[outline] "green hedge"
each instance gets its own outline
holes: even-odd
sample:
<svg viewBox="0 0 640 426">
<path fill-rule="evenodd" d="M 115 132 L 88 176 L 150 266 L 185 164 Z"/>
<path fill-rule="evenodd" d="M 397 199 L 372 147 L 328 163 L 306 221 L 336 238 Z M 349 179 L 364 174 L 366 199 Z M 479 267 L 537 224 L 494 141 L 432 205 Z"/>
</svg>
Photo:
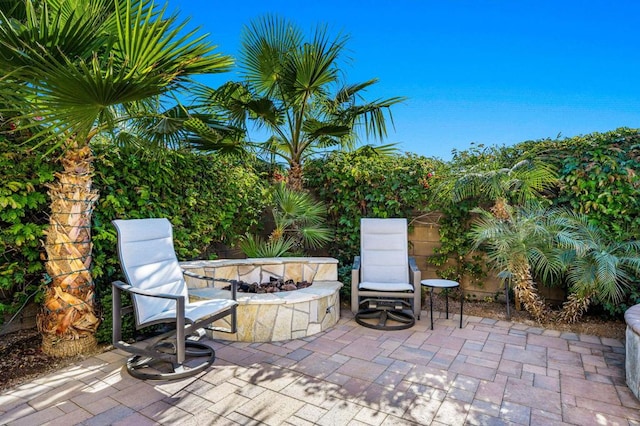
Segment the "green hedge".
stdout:
<svg viewBox="0 0 640 426">
<path fill-rule="evenodd" d="M 338 258 L 346 272 L 350 266 L 354 256 L 358 254 L 360 237 L 359 220 L 363 217 L 404 217 L 410 220 L 425 209 L 430 193 L 430 179 L 442 166 L 440 161 L 412 154 L 384 156 L 365 151 L 351 153 L 333 153 L 324 158 L 307 162 L 305 169 L 305 179 L 307 187 L 311 188 L 328 207 L 328 223 L 335 228 L 335 239 L 329 250 L 331 255 Z M 346 274 L 342 274 L 342 279 L 347 282 L 351 281 Z"/>
<path fill-rule="evenodd" d="M 213 258 L 217 243 L 231 244 L 248 230 L 258 225 L 265 204 L 260 187 L 263 177 L 247 162 L 232 161 L 215 155 L 199 155 L 187 152 L 139 150 L 98 144 L 94 149 L 96 156 L 95 186 L 101 194 L 93 216 L 94 274 L 98 293 L 105 305 L 102 339 L 110 341 L 110 282 L 119 276 L 115 230 L 109 222 L 115 218 L 168 217 L 174 225 L 176 248 L 180 259 Z M 640 233 L 640 134 L 634 129 L 619 129 L 612 132 L 558 140 L 528 141 L 508 147 L 477 148 L 457 152 L 450 164 L 475 164 L 485 162 L 510 166 L 520 157 L 537 157 L 558 165 L 562 181 L 554 202 L 588 213 L 593 221 L 621 239 L 637 238 Z M 348 285 L 350 263 L 359 250 L 359 218 L 364 217 L 415 217 L 429 207 L 431 176 L 444 174 L 444 164 L 437 160 L 411 154 L 387 156 L 362 151 L 353 153 L 336 153 L 306 162 L 304 183 L 327 205 L 329 224 L 336 229 L 336 237 L 327 251 L 341 262 L 341 279 Z M 58 166 L 53 156 L 43 157 L 43 151 L 16 141 L 10 132 L 0 137 L 0 234 L 3 252 L 0 258 L 0 314 L 12 313 L 28 299 L 38 296 L 45 271 L 41 256 L 49 202 L 46 193 L 46 184 L 52 181 Z M 443 232 L 452 248 L 463 247 L 459 225 L 464 223 L 469 206 L 460 204 L 461 212 L 451 212 L 452 221 L 442 220 Z M 629 297 L 639 293 L 632 287 Z"/>
<path fill-rule="evenodd" d="M 18 136 L 10 132 L 0 136 L 0 246 L 2 254 L 0 256 L 0 325 L 6 315 L 11 315 L 30 300 L 40 301 L 42 297 L 41 283 L 44 270 L 44 264 L 41 259 L 43 251 L 44 230 L 48 223 L 48 201 L 46 184 L 53 180 L 56 167 L 50 157 L 43 157 L 44 151 L 35 149 L 33 145 L 18 139 Z"/>
<path fill-rule="evenodd" d="M 623 240 L 638 239 L 640 234 L 640 135 L 636 130 L 621 129 L 617 131 L 601 134 L 597 133 L 572 139 L 561 145 L 558 155 L 562 160 L 560 172 L 564 184 L 558 197 L 558 202 L 567 204 L 573 209 L 587 214 L 593 222 L 616 238 Z"/>
<path fill-rule="evenodd" d="M 123 148 L 98 147 L 94 149 L 97 158 L 94 184 L 100 193 L 100 198 L 94 212 L 93 229 L 95 277 L 100 278 L 106 275 L 111 278 L 113 271 L 107 265 L 117 265 L 117 259 L 113 256 L 115 252 L 116 233 L 110 221 L 117 218 L 167 217 L 173 223 L 176 251 L 180 259 L 215 258 L 214 248 L 217 243 L 232 244 L 249 229 L 257 224 L 264 206 L 259 177 L 249 165 L 219 157 L 171 151 L 146 152 Z"/>
<path fill-rule="evenodd" d="M 583 136 L 554 140 L 527 141 L 506 147 L 485 147 L 481 145 L 464 151 L 457 151 L 449 164 L 454 170 L 478 164 L 489 164 L 493 167 L 510 167 L 522 158 L 537 159 L 555 165 L 559 173 L 559 185 L 552 199 L 554 205 L 567 207 L 586 214 L 594 224 L 606 230 L 608 234 L 622 241 L 638 239 L 640 235 L 640 132 L 636 129 L 621 128 L 610 132 L 590 134 Z M 443 250 L 449 256 L 457 258 L 469 248 L 460 227 L 469 222 L 469 203 L 461 203 L 451 207 L 447 218 L 440 222 L 443 242 Z M 602 306 L 609 314 L 620 315 L 630 305 L 640 302 L 640 288 L 637 284 L 628 288 L 624 303 L 617 306 Z M 455 269 L 465 271 L 471 274 L 479 274 L 478 263 L 472 264 L 460 265 Z M 563 285 L 556 282 L 547 284 Z"/>
</svg>

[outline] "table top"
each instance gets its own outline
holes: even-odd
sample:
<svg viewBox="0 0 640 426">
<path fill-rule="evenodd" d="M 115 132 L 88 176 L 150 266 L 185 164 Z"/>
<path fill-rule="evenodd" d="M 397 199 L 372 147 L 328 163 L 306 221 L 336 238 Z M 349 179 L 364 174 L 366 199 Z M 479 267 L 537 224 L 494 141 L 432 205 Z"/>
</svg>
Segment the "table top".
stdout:
<svg viewBox="0 0 640 426">
<path fill-rule="evenodd" d="M 426 279 L 421 281 L 421 285 L 429 287 L 444 288 L 450 288 L 459 287 L 460 284 L 457 282 L 452 280 L 438 279 Z"/>
</svg>

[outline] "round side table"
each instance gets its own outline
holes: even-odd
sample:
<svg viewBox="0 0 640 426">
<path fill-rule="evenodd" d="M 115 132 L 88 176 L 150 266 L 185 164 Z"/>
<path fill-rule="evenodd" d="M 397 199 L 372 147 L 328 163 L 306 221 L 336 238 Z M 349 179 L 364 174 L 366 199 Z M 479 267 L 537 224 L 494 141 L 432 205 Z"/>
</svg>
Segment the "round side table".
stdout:
<svg viewBox="0 0 640 426">
<path fill-rule="evenodd" d="M 431 330 L 433 330 L 433 292 L 435 288 L 446 289 L 459 288 L 460 284 L 456 281 L 441 279 L 426 279 L 421 281 L 421 285 L 429 288 L 430 300 L 430 308 Z M 464 296 L 461 297 L 460 320 L 460 328 L 462 328 L 462 324 L 463 306 Z M 446 317 L 448 320 L 448 291 L 446 294 Z"/>
</svg>

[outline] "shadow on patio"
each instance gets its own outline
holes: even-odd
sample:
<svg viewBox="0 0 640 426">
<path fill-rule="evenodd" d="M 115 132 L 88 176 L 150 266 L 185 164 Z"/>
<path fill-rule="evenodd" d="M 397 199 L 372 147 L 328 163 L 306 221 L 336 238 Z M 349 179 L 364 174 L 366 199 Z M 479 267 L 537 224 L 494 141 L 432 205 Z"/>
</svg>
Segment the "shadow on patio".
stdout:
<svg viewBox="0 0 640 426">
<path fill-rule="evenodd" d="M 624 382 L 624 343 L 618 340 L 547 330 L 522 324 L 465 316 L 463 329 L 457 328 L 458 315 L 437 319 L 434 331 L 429 330 L 428 314 L 423 312 L 422 319 L 411 329 L 399 331 L 379 331 L 357 326 L 349 310 L 343 310 L 341 320 L 332 330 L 304 339 L 270 343 L 247 343 L 208 341 L 216 350 L 218 358 L 213 367 L 196 377 L 173 382 L 144 382 L 130 377 L 123 368 L 125 353 L 111 351 L 5 392 L 0 397 L 0 423 L 16 425 L 51 424 L 80 424 L 93 425 L 116 424 L 269 424 L 371 425 L 402 424 L 577 424 L 634 424 L 640 421 L 640 405 Z"/>
</svg>

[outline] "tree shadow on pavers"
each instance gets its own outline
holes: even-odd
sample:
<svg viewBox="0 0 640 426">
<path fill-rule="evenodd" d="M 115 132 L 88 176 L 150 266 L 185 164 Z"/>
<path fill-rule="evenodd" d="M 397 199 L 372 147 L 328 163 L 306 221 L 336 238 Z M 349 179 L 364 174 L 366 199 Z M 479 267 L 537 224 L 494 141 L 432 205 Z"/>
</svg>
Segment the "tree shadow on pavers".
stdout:
<svg viewBox="0 0 640 426">
<path fill-rule="evenodd" d="M 345 376 L 338 373 L 330 374 L 323 378 L 314 377 L 288 368 L 266 365 L 262 365 L 252 370 L 253 374 L 249 375 L 249 369 L 239 377 L 251 384 L 274 391 L 279 397 L 292 398 L 320 408 L 320 413 L 325 416 L 337 416 L 337 412 L 343 411 L 342 416 L 350 411 L 349 415 L 382 421 L 385 416 L 392 416 L 420 424 L 427 424 L 437 418 L 447 420 L 447 424 L 462 424 L 469 411 L 470 403 L 459 401 L 444 403 L 446 391 L 417 383 L 403 382 L 396 386 L 386 386 L 370 381 Z M 263 415 L 261 421 L 267 420 Z M 320 419 L 307 419 L 314 421 Z"/>
</svg>

